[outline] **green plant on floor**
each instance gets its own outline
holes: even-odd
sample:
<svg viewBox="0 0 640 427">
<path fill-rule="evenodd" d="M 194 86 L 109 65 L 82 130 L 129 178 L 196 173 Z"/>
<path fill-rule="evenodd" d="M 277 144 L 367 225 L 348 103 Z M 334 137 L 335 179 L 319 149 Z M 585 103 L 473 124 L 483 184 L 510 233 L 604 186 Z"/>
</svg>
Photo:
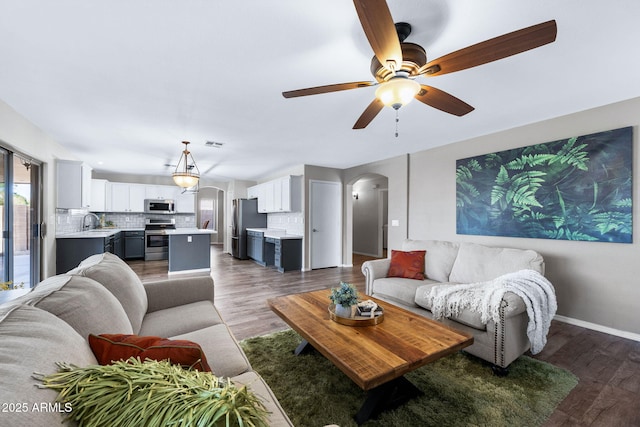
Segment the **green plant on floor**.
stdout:
<svg viewBox="0 0 640 427">
<path fill-rule="evenodd" d="M 340 282 L 339 286 L 331 289 L 331 294 L 329 297 L 332 302 L 336 305 L 340 305 L 344 307 L 350 307 L 358 303 L 358 293 L 354 285 L 344 282 Z"/>
</svg>

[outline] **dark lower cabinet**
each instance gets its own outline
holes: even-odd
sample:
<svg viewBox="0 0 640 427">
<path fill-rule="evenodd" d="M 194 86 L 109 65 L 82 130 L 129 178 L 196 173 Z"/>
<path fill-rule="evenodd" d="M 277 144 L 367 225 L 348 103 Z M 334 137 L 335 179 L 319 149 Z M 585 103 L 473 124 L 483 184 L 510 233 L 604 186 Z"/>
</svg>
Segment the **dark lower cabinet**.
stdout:
<svg viewBox="0 0 640 427">
<path fill-rule="evenodd" d="M 89 256 L 105 252 L 105 248 L 110 248 L 109 243 L 105 238 L 60 238 L 56 239 L 56 274 L 62 274 L 78 266 L 79 263 Z"/>
<path fill-rule="evenodd" d="M 247 251 L 247 256 L 262 265 L 264 265 L 264 247 L 263 242 L 264 240 L 262 232 L 253 231 L 247 230 L 246 234 L 247 244 L 246 243 Z"/>
<path fill-rule="evenodd" d="M 144 258 L 145 240 L 144 231 L 123 231 L 122 234 L 123 234 L 124 248 L 123 252 L 124 259 L 133 259 Z"/>
<path fill-rule="evenodd" d="M 302 239 L 274 239 L 274 260 L 273 264 L 277 268 L 279 272 L 283 272 L 293 270 L 301 270 L 302 266 Z"/>
</svg>

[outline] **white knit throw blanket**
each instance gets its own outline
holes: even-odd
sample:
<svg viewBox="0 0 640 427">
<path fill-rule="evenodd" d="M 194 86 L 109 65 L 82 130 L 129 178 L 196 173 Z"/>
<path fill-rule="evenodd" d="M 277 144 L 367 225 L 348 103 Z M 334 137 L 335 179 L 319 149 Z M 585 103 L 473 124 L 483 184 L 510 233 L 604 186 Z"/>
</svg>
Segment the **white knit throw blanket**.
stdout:
<svg viewBox="0 0 640 427">
<path fill-rule="evenodd" d="M 503 296 L 506 292 L 511 292 L 521 297 L 525 304 L 529 319 L 527 334 L 531 344 L 531 353 L 535 354 L 540 352 L 546 344 L 550 323 L 557 309 L 557 302 L 553 286 L 544 276 L 533 270 L 522 270 L 504 275 L 490 281 L 468 284 L 435 286 L 429 291 L 425 291 L 425 297 L 431 300 L 433 317 L 437 319 L 457 316 L 461 309 L 468 309 L 481 314 L 481 321 L 486 324 L 489 320 L 493 320 L 496 324 L 500 324 L 500 307 Z"/>
</svg>

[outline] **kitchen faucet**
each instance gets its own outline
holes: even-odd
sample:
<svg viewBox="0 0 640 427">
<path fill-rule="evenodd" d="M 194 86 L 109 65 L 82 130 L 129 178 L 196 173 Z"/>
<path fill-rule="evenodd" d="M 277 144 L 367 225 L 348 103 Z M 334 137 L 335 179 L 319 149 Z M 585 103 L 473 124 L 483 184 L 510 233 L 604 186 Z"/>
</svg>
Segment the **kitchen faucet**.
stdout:
<svg viewBox="0 0 640 427">
<path fill-rule="evenodd" d="M 82 229 L 85 230 L 91 227 L 91 224 L 87 225 L 85 224 L 86 222 L 86 217 L 95 218 L 95 223 L 93 227 L 95 229 L 100 220 L 98 216 L 95 214 L 90 212 L 85 215 L 84 215 L 82 222 Z"/>
</svg>

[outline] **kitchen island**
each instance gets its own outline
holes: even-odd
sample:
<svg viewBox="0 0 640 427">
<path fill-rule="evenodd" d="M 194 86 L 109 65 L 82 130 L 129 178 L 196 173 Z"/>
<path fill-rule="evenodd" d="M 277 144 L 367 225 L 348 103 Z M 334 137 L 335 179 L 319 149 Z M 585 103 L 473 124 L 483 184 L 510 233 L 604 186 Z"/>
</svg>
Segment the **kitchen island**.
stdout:
<svg viewBox="0 0 640 427">
<path fill-rule="evenodd" d="M 210 272 L 210 250 L 211 234 L 216 234 L 216 231 L 207 229 L 187 228 L 178 228 L 173 230 L 166 230 L 165 233 L 169 238 L 169 242 L 168 246 L 169 254 L 168 258 L 169 264 L 168 270 L 169 274 L 203 272 Z"/>
</svg>

